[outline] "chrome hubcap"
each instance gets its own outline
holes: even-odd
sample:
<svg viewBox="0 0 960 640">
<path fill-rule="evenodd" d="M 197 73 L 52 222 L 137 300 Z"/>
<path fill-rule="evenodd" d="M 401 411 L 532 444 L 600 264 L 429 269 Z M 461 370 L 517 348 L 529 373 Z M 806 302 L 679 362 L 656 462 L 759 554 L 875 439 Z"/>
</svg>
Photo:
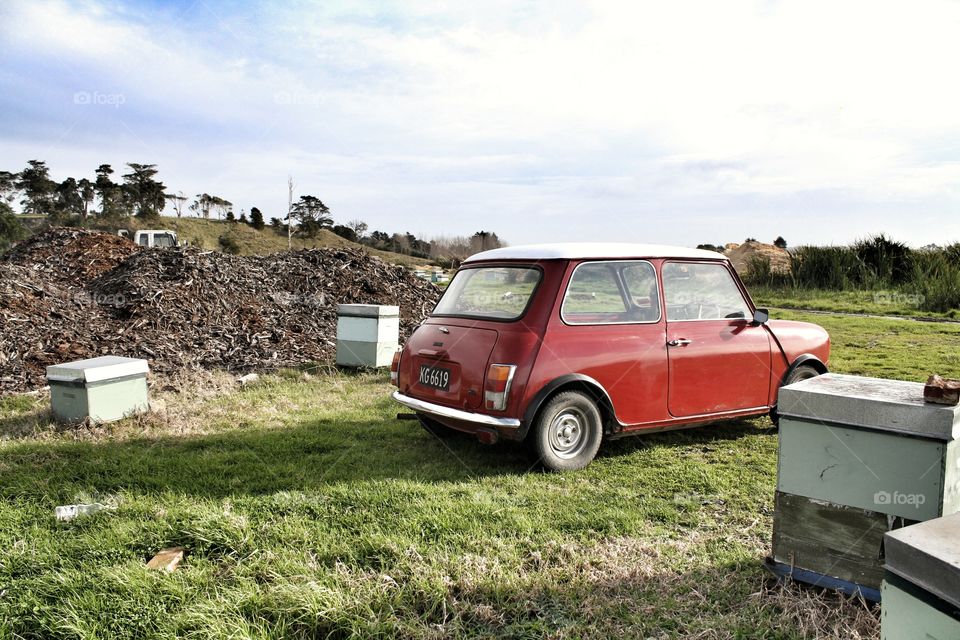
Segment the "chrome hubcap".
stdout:
<svg viewBox="0 0 960 640">
<path fill-rule="evenodd" d="M 552 451 L 560 458 L 567 459 L 575 457 L 585 448 L 587 439 L 585 429 L 587 423 L 585 414 L 576 409 L 570 408 L 562 411 L 554 418 L 549 432 L 550 446 Z"/>
</svg>

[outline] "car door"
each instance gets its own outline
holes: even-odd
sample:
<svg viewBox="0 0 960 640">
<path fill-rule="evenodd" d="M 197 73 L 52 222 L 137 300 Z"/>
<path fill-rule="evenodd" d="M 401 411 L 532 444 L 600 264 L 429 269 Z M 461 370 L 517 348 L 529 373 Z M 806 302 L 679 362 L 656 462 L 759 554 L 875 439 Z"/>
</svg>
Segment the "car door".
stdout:
<svg viewBox="0 0 960 640">
<path fill-rule="evenodd" d="M 616 261 L 589 261 L 578 264 L 570 276 L 562 302 L 558 321 L 552 324 L 538 356 L 538 378 L 546 380 L 557 379 L 570 374 L 584 375 L 598 382 L 610 396 L 617 419 L 625 425 L 669 420 L 666 404 L 667 369 L 664 327 L 656 269 L 650 262 L 639 260 Z"/>
<path fill-rule="evenodd" d="M 769 334 L 764 326 L 752 324 L 752 312 L 727 263 L 668 261 L 662 264 L 661 272 L 666 312 L 666 339 L 669 375 L 668 406 L 671 416 L 678 417 L 708 415 L 767 406 L 770 388 L 771 347 Z"/>
</svg>

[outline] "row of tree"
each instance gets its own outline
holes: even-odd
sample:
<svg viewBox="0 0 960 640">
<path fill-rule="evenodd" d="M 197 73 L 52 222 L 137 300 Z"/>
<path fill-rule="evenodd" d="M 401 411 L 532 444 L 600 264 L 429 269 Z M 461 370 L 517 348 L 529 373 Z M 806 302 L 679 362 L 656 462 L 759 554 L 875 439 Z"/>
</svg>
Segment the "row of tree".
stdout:
<svg viewBox="0 0 960 640">
<path fill-rule="evenodd" d="M 118 183 L 111 178 L 115 171 L 109 164 L 103 164 L 96 170 L 94 180 L 69 177 L 60 182 L 53 180 L 45 161 L 32 160 L 27 163 L 27 167 L 20 172 L 0 171 L 0 198 L 9 205 L 19 197 L 22 210 L 25 214 L 42 215 L 61 218 L 76 215 L 85 220 L 92 212 L 92 206 L 96 199 L 101 200 L 98 215 L 109 217 L 120 217 L 134 215 L 141 217 L 157 215 L 163 210 L 166 196 L 164 184 L 155 178 L 157 172 L 156 165 L 132 163 L 127 164 L 129 172 L 122 175 L 122 182 Z"/>
<path fill-rule="evenodd" d="M 171 193 L 159 178 L 156 164 L 126 163 L 127 171 L 115 182 L 115 170 L 108 164 L 102 164 L 96 169 L 93 179 L 69 177 L 60 182 L 52 180 L 47 164 L 40 160 L 30 160 L 20 172 L 0 171 L 0 202 L 10 211 L 9 205 L 18 200 L 23 213 L 48 216 L 54 224 L 62 224 L 77 218 L 84 224 L 91 216 L 119 226 L 128 217 L 149 218 L 159 216 L 168 204 L 179 218 L 187 211 L 198 217 L 245 223 L 257 229 L 265 228 L 264 215 L 257 207 L 251 207 L 249 218 L 244 211 L 236 218 L 232 202 L 222 197 L 205 193 L 197 194 L 192 201 L 183 192 Z M 368 225 L 359 219 L 342 224 L 335 224 L 329 207 L 317 196 L 303 195 L 292 205 L 290 213 L 296 235 L 315 238 L 326 228 L 344 238 L 378 249 L 427 258 L 459 260 L 475 252 L 498 247 L 502 244 L 496 233 L 480 231 L 469 237 L 440 237 L 428 242 L 410 233 L 392 233 L 376 230 L 368 232 Z M 286 235 L 291 219 L 272 217 L 270 224 L 275 231 Z"/>
</svg>

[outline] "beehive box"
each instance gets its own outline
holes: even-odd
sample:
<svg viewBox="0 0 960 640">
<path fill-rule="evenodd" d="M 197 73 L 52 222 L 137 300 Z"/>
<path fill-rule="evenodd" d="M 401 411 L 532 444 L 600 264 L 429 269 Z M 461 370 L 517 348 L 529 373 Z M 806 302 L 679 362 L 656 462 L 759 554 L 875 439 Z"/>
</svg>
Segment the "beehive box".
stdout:
<svg viewBox="0 0 960 640">
<path fill-rule="evenodd" d="M 779 394 L 780 444 L 774 525 L 772 569 L 798 579 L 879 599 L 883 572 L 883 535 L 889 530 L 960 511 L 960 450 L 955 439 L 960 435 L 960 408 L 928 404 L 923 401 L 923 384 L 829 374 L 784 387 Z"/>
<path fill-rule="evenodd" d="M 387 305 L 341 304 L 338 308 L 336 363 L 341 366 L 356 367 L 382 367 L 390 365 L 394 354 L 399 347 L 399 307 Z"/>
<path fill-rule="evenodd" d="M 88 418 L 97 423 L 113 421 L 123 417 L 147 411 L 149 406 L 146 378 L 149 368 L 146 360 L 112 356 L 97 357 L 47 367 L 47 379 L 50 386 L 52 411 L 56 420 L 67 423 L 78 422 Z"/>
<path fill-rule="evenodd" d="M 886 573 L 882 588 L 882 613 L 881 634 L 882 640 L 953 640 L 960 638 L 960 513 L 889 532 L 885 536 L 885 563 Z"/>
</svg>

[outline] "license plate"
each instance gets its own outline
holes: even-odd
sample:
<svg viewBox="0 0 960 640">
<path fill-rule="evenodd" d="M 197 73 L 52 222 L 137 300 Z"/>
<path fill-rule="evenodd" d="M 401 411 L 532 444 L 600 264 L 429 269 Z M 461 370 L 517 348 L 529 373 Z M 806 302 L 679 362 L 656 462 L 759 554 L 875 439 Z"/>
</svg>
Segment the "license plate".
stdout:
<svg viewBox="0 0 960 640">
<path fill-rule="evenodd" d="M 450 376 L 450 370 L 446 368 L 421 365 L 419 375 L 419 382 L 421 385 L 445 391 L 449 390 Z"/>
</svg>

